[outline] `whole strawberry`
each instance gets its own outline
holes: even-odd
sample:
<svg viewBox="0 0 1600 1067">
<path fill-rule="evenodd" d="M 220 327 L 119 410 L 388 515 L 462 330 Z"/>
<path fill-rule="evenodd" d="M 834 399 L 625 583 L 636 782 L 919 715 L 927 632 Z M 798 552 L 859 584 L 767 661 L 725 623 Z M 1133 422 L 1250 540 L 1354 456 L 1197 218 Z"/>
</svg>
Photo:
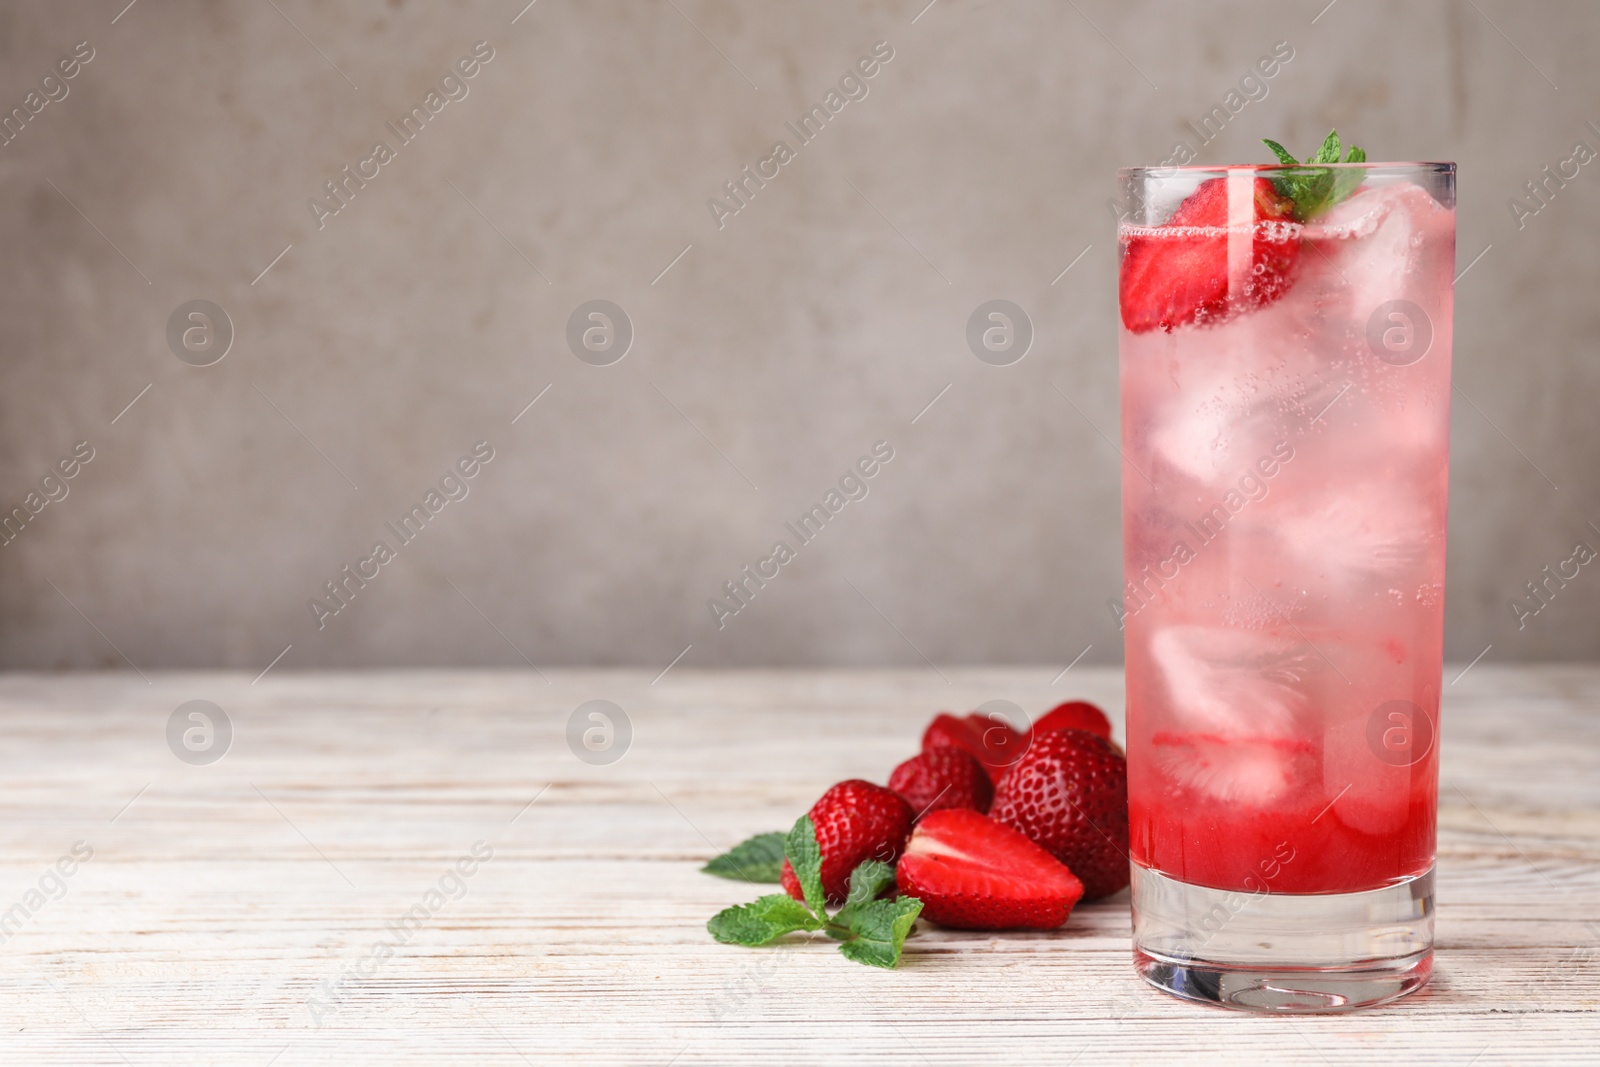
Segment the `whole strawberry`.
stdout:
<svg viewBox="0 0 1600 1067">
<path fill-rule="evenodd" d="M 972 755 L 957 747 L 937 746 L 898 765 L 889 778 L 889 788 L 898 793 L 909 803 L 917 820 L 934 810 L 957 808 L 988 812 L 993 796 L 993 789 L 985 769 Z"/>
<path fill-rule="evenodd" d="M 1126 759 L 1105 739 L 1085 731 L 1068 729 L 1035 733 L 1030 747 L 998 785 L 990 814 L 995 821 L 1014 827 L 1065 864 L 1083 884 L 1086 901 L 1113 894 L 1129 884 L 1127 784 Z"/>
<path fill-rule="evenodd" d="M 974 713 L 962 718 L 946 712 L 938 714 L 924 732 L 921 748 L 925 752 L 941 747 L 955 747 L 967 752 L 980 761 L 992 781 L 997 781 L 1015 760 L 1026 745 L 1026 739 L 1000 717 Z"/>
<path fill-rule="evenodd" d="M 1014 727 L 1001 715 L 994 713 L 973 712 L 966 716 L 966 721 L 980 740 L 982 751 L 975 754 L 989 772 L 992 781 L 997 782 L 1020 757 L 1027 747 L 1027 733 Z"/>
<path fill-rule="evenodd" d="M 873 859 L 892 865 L 898 860 L 910 830 L 914 813 L 904 798 L 894 791 L 857 778 L 838 783 L 825 792 L 809 811 L 822 857 L 821 872 L 824 892 L 830 904 L 844 904 L 848 894 L 850 873 L 864 860 Z M 803 901 L 805 896 L 787 858 L 781 870 L 781 883 L 792 898 Z"/>
<path fill-rule="evenodd" d="M 1032 727 L 1036 735 L 1052 730 L 1069 729 L 1084 730 L 1110 740 L 1112 736 L 1112 729 L 1109 719 L 1099 707 L 1087 701 L 1069 701 L 1059 705 L 1038 719 Z"/>
<path fill-rule="evenodd" d="M 948 712 L 941 712 L 927 725 L 921 740 L 922 752 L 938 747 L 954 747 L 980 758 L 982 751 L 982 739 L 964 719 Z"/>
</svg>

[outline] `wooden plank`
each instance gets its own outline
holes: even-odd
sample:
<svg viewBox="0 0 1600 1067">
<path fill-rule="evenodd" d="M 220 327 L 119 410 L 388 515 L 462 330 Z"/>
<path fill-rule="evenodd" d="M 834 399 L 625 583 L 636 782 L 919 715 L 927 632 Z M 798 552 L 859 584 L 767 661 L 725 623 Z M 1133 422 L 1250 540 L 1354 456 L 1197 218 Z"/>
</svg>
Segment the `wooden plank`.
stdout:
<svg viewBox="0 0 1600 1067">
<path fill-rule="evenodd" d="M 0 948 L 0 1058 L 4 1063 L 498 1063 L 1013 1062 L 1365 1063 L 1383 1057 L 1442 1064 L 1593 1062 L 1600 1024 L 1600 669 L 1574 667 L 1500 668 L 1480 664 L 1446 692 L 1440 829 L 1439 975 L 1430 990 L 1396 1007 L 1342 1018 L 1261 1019 L 1187 1006 L 1142 987 L 1130 970 L 1126 897 L 1078 909 L 1064 930 L 993 936 L 920 927 L 895 973 L 849 965 L 825 942 L 747 951 L 710 942 L 704 919 L 756 890 L 697 873 L 703 859 L 753 831 L 783 828 L 831 782 L 855 775 L 879 780 L 912 750 L 929 714 L 1005 697 L 1034 712 L 1073 695 L 1121 709 L 1119 673 L 1078 667 L 1052 688 L 1058 670 L 883 671 L 767 672 L 610 672 L 434 672 L 230 674 L 1 676 L 0 910 L 26 899 L 78 840 L 94 851 Z M 234 724 L 233 748 L 209 767 L 180 763 L 163 738 L 171 710 L 191 698 L 216 701 Z M 617 701 L 633 721 L 631 749 L 608 767 L 580 763 L 564 739 L 569 713 L 594 697 Z M 478 842 L 493 853 L 466 876 L 450 871 Z"/>
</svg>

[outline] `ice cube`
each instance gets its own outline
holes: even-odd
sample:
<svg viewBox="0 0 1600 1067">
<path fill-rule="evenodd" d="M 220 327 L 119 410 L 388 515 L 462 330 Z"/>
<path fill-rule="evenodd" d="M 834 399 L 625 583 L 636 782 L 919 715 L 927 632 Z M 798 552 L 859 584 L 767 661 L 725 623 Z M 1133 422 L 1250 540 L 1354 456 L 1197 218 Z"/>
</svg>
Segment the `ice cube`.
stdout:
<svg viewBox="0 0 1600 1067">
<path fill-rule="evenodd" d="M 1226 478 L 1229 446 L 1228 431 L 1232 418 L 1228 396 L 1231 374 L 1222 371 L 1215 371 L 1202 382 L 1185 382 L 1184 392 L 1178 399 L 1167 402 L 1155 415 L 1150 436 L 1151 448 L 1165 461 L 1192 478 L 1209 484 Z"/>
<path fill-rule="evenodd" d="M 1442 536 L 1442 525 L 1433 514 L 1428 500 L 1418 493 L 1414 484 L 1392 478 L 1377 478 L 1357 484 L 1346 483 L 1341 491 L 1331 489 L 1332 482 L 1290 497 L 1280 497 L 1270 519 L 1282 548 L 1309 574 L 1319 575 L 1339 585 L 1388 574 L 1403 573 L 1413 568 L 1429 550 L 1431 539 Z"/>
<path fill-rule="evenodd" d="M 1296 636 L 1283 637 L 1263 631 L 1179 624 L 1159 629 L 1150 640 L 1151 654 L 1163 678 L 1174 725 L 1183 732 L 1214 734 L 1220 738 L 1293 738 L 1309 702 L 1304 685 L 1310 672 L 1309 657 L 1314 654 Z"/>
<path fill-rule="evenodd" d="M 1303 641 L 1253 629 L 1181 625 L 1160 629 L 1151 639 L 1151 653 L 1166 686 L 1170 728 L 1153 736 L 1153 757 L 1163 776 L 1217 802 L 1257 807 L 1279 805 L 1316 783 L 1316 747 L 1308 732 L 1309 704 L 1307 688 L 1313 654 Z"/>
<path fill-rule="evenodd" d="M 1281 334 L 1270 314 L 1256 313 L 1254 322 L 1239 321 L 1234 328 L 1230 358 L 1211 358 L 1210 353 L 1198 353 L 1193 362 L 1203 366 L 1184 368 L 1177 396 L 1160 401 L 1151 420 L 1150 447 L 1163 461 L 1220 493 L 1234 487 L 1241 477 L 1256 475 L 1259 462 L 1271 458 L 1274 447 L 1294 436 L 1289 413 L 1320 385 L 1314 377 L 1314 359 Z"/>
<path fill-rule="evenodd" d="M 1367 716 L 1349 716 L 1329 726 L 1324 737 L 1323 788 L 1335 816 L 1343 823 L 1359 831 L 1372 834 L 1392 834 L 1403 826 L 1409 817 L 1409 799 L 1412 782 L 1412 768 L 1383 762 L 1373 751 L 1369 740 Z"/>
<path fill-rule="evenodd" d="M 1222 738 L 1209 735 L 1185 735 L 1158 733 L 1153 737 L 1153 756 L 1162 776 L 1208 798 L 1232 806 L 1260 808 L 1280 805 L 1292 796 L 1305 793 L 1314 783 L 1316 750 L 1313 742 L 1303 739 Z"/>
<path fill-rule="evenodd" d="M 1183 337 L 1182 357 L 1154 368 L 1140 366 L 1136 372 L 1143 386 L 1135 409 L 1150 412 L 1149 445 L 1158 458 L 1190 477 L 1221 490 L 1247 475 L 1280 443 L 1302 431 L 1310 415 L 1321 409 L 1337 390 L 1325 366 L 1328 355 L 1309 339 L 1304 302 L 1291 295 L 1217 327 L 1193 331 Z"/>
<path fill-rule="evenodd" d="M 1350 307 L 1362 315 L 1389 301 L 1407 298 L 1419 300 L 1411 290 L 1425 280 L 1416 263 L 1425 250 L 1424 232 L 1438 224 L 1450 212 L 1422 188 L 1407 181 L 1394 184 L 1366 187 L 1333 208 L 1305 230 L 1305 236 L 1349 285 Z"/>
</svg>

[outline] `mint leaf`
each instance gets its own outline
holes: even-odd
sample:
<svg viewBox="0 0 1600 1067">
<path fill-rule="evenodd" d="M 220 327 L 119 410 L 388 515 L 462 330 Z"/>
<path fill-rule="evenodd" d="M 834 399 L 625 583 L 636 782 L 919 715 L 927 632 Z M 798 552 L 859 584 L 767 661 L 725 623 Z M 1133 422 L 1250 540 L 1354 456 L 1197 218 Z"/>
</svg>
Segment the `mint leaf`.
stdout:
<svg viewBox="0 0 1600 1067">
<path fill-rule="evenodd" d="M 1296 221 L 1303 222 L 1316 218 L 1353 193 L 1365 178 L 1365 170 L 1360 168 L 1334 170 L 1314 165 L 1340 162 L 1342 145 L 1336 130 L 1332 130 L 1317 151 L 1301 165 L 1277 141 L 1263 140 L 1284 166 L 1296 169 L 1275 172 L 1271 179 L 1278 194 L 1293 202 L 1293 216 Z M 1363 149 L 1352 146 L 1343 162 L 1364 163 L 1367 157 Z"/>
<path fill-rule="evenodd" d="M 794 869 L 806 897 L 804 904 L 783 893 L 764 896 L 749 904 L 726 908 L 707 922 L 707 930 L 720 942 L 751 946 L 764 945 L 788 933 L 799 930 L 816 931 L 828 926 L 821 880 L 821 855 L 810 816 L 803 816 L 785 837 L 777 834 L 761 835 L 745 842 L 706 865 L 708 870 L 715 866 L 730 871 L 725 876 L 751 880 L 751 868 L 743 863 L 745 859 L 777 868 L 772 874 L 773 880 L 778 880 L 782 856 L 770 854 L 780 847 Z"/>
<path fill-rule="evenodd" d="M 765 945 L 791 932 L 825 930 L 829 936 L 842 941 L 840 952 L 853 961 L 885 968 L 897 966 L 905 940 L 923 905 L 918 899 L 903 896 L 893 900 L 875 899 L 894 884 L 894 867 L 876 860 L 865 860 L 852 871 L 846 904 L 829 920 L 821 877 L 821 853 L 812 819 L 802 815 L 782 841 L 784 856 L 792 867 L 806 897 L 804 904 L 785 894 L 766 895 L 749 904 L 726 908 L 707 922 L 708 932 L 719 942 L 749 946 Z M 772 853 L 779 835 L 767 834 L 754 837 L 707 864 L 705 870 L 750 881 L 754 866 L 778 862 Z"/>
<path fill-rule="evenodd" d="M 798 820 L 788 833 L 785 844 L 785 854 L 803 891 L 806 903 L 817 917 L 825 918 L 827 914 L 821 876 L 821 854 L 812 820 L 807 814 Z"/>
<path fill-rule="evenodd" d="M 1329 206 L 1338 203 L 1352 194 L 1365 178 L 1365 169 L 1351 168 L 1336 172 L 1333 184 Z M 1345 161 L 1351 163 L 1361 163 L 1366 161 L 1366 153 L 1358 147 L 1352 147 Z"/>
<path fill-rule="evenodd" d="M 893 900 L 874 900 L 861 905 L 852 917 L 850 929 L 854 937 L 839 946 L 841 954 L 856 962 L 884 968 L 894 968 L 901 957 L 904 941 L 923 906 L 917 898 L 903 896 Z"/>
<path fill-rule="evenodd" d="M 1305 162 L 1310 163 L 1335 163 L 1340 161 L 1342 150 L 1341 143 L 1336 130 L 1332 130 L 1316 153 Z"/>
<path fill-rule="evenodd" d="M 707 929 L 718 942 L 750 946 L 764 945 L 788 933 L 800 930 L 810 931 L 820 929 L 823 923 L 802 904 L 784 893 L 764 896 L 749 904 L 727 908 L 708 921 Z"/>
<path fill-rule="evenodd" d="M 753 836 L 727 852 L 713 858 L 700 869 L 704 872 L 720 877 L 756 883 L 776 883 L 780 881 L 784 852 L 785 835 L 778 831 Z"/>
<path fill-rule="evenodd" d="M 1280 144 L 1270 139 L 1263 139 L 1263 143 L 1276 155 L 1281 163 L 1288 166 L 1293 166 L 1298 165 L 1299 161 Z"/>
<path fill-rule="evenodd" d="M 865 905 L 873 901 L 894 883 L 895 869 L 886 863 L 870 859 L 862 862 L 852 871 L 847 901 L 831 920 L 828 931 L 829 935 L 841 939 L 848 939 L 851 924 Z"/>
<path fill-rule="evenodd" d="M 1271 179 L 1279 195 L 1296 202 L 1303 194 L 1305 183 L 1305 173 L 1298 171 L 1276 172 Z M 1289 167 L 1299 167 L 1299 161 L 1278 142 L 1268 139 L 1263 139 L 1263 143 L 1276 155 L 1281 163 Z"/>
<path fill-rule="evenodd" d="M 863 903 L 873 900 L 894 883 L 895 875 L 894 868 L 886 863 L 870 859 L 864 861 L 855 868 L 850 877 L 848 903 Z"/>
</svg>

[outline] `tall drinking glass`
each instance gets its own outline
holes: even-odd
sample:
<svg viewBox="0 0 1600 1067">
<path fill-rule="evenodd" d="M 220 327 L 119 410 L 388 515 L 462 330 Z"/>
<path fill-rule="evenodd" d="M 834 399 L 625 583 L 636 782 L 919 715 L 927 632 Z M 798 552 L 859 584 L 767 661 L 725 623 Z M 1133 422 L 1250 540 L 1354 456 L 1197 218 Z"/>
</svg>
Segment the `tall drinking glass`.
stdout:
<svg viewBox="0 0 1600 1067">
<path fill-rule="evenodd" d="M 1180 997 L 1254 1011 L 1341 1011 L 1387 1002 L 1421 987 L 1431 976 L 1455 220 L 1453 163 L 1145 168 L 1121 171 L 1121 350 L 1125 590 L 1118 612 L 1125 630 L 1130 819 L 1135 965 L 1145 980 Z M 1301 219 L 1282 194 L 1334 182 L 1344 198 Z"/>
</svg>

